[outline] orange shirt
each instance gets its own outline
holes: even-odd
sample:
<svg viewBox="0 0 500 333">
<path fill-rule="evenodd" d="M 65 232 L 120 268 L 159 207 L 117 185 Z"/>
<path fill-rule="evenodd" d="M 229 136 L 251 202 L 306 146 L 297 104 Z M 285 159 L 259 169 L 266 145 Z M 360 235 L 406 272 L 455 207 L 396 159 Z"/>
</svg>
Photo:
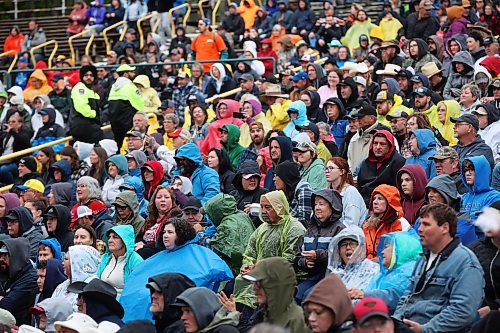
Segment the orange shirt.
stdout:
<svg viewBox="0 0 500 333">
<path fill-rule="evenodd" d="M 201 34 L 194 38 L 192 42 L 191 48 L 196 54 L 196 60 L 215 60 L 220 59 L 220 52 L 226 49 L 225 43 L 222 38 L 216 33 L 209 32 L 208 34 Z M 212 63 L 203 63 L 205 73 L 209 73 Z"/>
</svg>

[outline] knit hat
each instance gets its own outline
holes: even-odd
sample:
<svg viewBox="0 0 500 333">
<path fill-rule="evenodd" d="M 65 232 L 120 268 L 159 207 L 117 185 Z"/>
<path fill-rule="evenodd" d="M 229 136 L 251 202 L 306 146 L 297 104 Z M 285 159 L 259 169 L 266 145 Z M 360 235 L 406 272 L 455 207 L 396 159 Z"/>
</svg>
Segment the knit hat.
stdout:
<svg viewBox="0 0 500 333">
<path fill-rule="evenodd" d="M 301 179 L 299 170 L 297 164 L 293 162 L 288 161 L 284 161 L 275 167 L 275 175 L 279 177 L 282 181 L 293 189 L 297 186 Z"/>
<path fill-rule="evenodd" d="M 30 171 L 35 172 L 37 171 L 37 164 L 34 157 L 32 156 L 26 156 L 28 157 L 24 157 L 19 160 L 19 164 L 22 164 L 30 170 Z"/>
</svg>

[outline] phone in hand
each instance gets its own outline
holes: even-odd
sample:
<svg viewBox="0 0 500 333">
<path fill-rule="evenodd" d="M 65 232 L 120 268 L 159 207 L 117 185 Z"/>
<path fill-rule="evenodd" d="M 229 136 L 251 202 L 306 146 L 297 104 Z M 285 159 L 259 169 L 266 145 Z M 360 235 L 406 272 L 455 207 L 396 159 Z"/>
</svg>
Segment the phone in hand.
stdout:
<svg viewBox="0 0 500 333">
<path fill-rule="evenodd" d="M 241 112 L 234 112 L 233 115 L 234 118 L 243 119 L 245 119 L 246 118 L 244 114 Z"/>
</svg>

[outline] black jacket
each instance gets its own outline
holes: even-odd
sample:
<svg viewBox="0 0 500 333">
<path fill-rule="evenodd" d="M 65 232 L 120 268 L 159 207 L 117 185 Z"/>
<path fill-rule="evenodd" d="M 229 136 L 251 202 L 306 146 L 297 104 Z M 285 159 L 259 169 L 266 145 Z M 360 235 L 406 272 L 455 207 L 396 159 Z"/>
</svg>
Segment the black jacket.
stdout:
<svg viewBox="0 0 500 333">
<path fill-rule="evenodd" d="M 233 14 L 231 14 L 226 16 L 223 21 L 222 24 L 223 28 L 228 32 L 234 32 L 234 35 L 237 36 L 243 35 L 245 30 L 245 23 L 242 17 L 237 13 Z"/>
<path fill-rule="evenodd" d="M 0 274 L 0 293 L 3 297 L 0 301 L 0 308 L 7 310 L 16 318 L 16 324 L 19 326 L 23 324 L 29 325 L 31 321 L 31 317 L 29 313 L 29 308 L 33 306 L 38 289 L 37 284 L 37 275 L 35 270 L 29 259 L 30 245 L 27 239 L 23 238 L 7 239 L 2 241 L 9 251 L 10 261 L 10 265 L 8 275 Z"/>
<path fill-rule="evenodd" d="M 94 223 L 93 221 L 92 227 L 95 231 L 98 238 L 98 239 L 102 240 L 107 239 L 107 232 L 115 225 L 112 218 L 108 213 L 106 209 L 103 209 L 103 210 L 97 213 L 94 218 Z"/>
<path fill-rule="evenodd" d="M 205 95 L 209 98 L 215 95 L 230 91 L 236 88 L 237 88 L 237 84 L 235 80 L 232 78 L 227 76 L 224 78 L 219 92 L 217 92 L 217 87 L 216 89 L 217 84 L 216 80 L 213 78 L 210 79 L 205 90 Z"/>
<path fill-rule="evenodd" d="M 486 238 L 480 239 L 476 241 L 469 246 L 471 250 L 475 253 L 483 269 L 484 273 L 485 284 L 483 306 L 488 306 L 493 310 L 498 310 L 500 306 L 500 250 L 492 243 L 491 238 L 487 237 Z"/>
<path fill-rule="evenodd" d="M 86 314 L 96 321 L 98 324 L 104 321 L 108 321 L 116 324 L 121 327 L 125 324 L 121 319 L 120 315 L 115 313 L 105 304 L 98 299 L 98 296 L 94 298 L 93 296 L 85 296 L 86 310 Z"/>
<path fill-rule="evenodd" d="M 70 110 L 70 106 L 71 92 L 68 88 L 64 88 L 59 94 L 55 91 L 51 91 L 48 95 L 49 98 L 51 103 L 57 111 L 58 110 L 61 114 L 65 122 L 68 122 Z"/>
<path fill-rule="evenodd" d="M 2 132 L 0 135 L 0 155 L 3 155 L 7 145 L 8 141 L 13 138 L 12 148 L 14 153 L 15 152 L 26 149 L 31 147 L 31 139 L 32 133 L 30 129 L 25 129 L 23 124 L 23 127 L 17 132 L 11 129 L 9 132 Z M 15 159 L 16 163 L 21 157 L 19 157 Z"/>
<path fill-rule="evenodd" d="M 58 124 L 56 124 L 56 113 L 54 109 L 50 108 L 43 109 L 47 112 L 49 118 L 47 122 L 40 128 L 36 134 L 35 139 L 44 138 L 50 138 L 57 139 L 65 136 L 65 130 Z"/>
<path fill-rule="evenodd" d="M 440 27 L 438 20 L 433 16 L 420 20 L 418 18 L 418 13 L 416 12 L 409 15 L 407 19 L 406 30 L 406 39 L 420 38 L 424 40 L 427 40 L 429 36 L 436 34 Z"/>
<path fill-rule="evenodd" d="M 67 252 L 69 247 L 73 245 L 73 240 L 74 236 L 73 232 L 70 228 L 71 216 L 71 212 L 69 208 L 62 205 L 56 204 L 47 208 L 47 212 L 51 207 L 53 207 L 57 216 L 57 222 L 56 231 L 48 233 L 51 238 L 56 238 L 61 245 L 62 252 Z M 47 220 L 48 219 L 44 218 L 45 227 L 47 227 Z"/>
</svg>

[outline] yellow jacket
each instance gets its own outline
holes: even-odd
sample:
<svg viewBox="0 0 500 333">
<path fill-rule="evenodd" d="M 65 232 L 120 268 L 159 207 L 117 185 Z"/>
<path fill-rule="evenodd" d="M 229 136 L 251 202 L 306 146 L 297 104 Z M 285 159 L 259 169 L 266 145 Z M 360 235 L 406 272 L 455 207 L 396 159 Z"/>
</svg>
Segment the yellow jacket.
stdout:
<svg viewBox="0 0 500 333">
<path fill-rule="evenodd" d="M 43 95 L 47 95 L 53 90 L 50 86 L 47 81 L 47 77 L 46 76 L 41 69 L 37 69 L 30 75 L 30 85 L 25 89 L 23 93 L 24 99 L 26 103 L 31 104 L 36 96 Z M 34 78 L 42 81 L 42 86 L 38 89 L 34 88 L 33 83 L 32 85 L 31 81 Z"/>
<path fill-rule="evenodd" d="M 185 115 L 184 121 L 183 128 L 188 129 L 190 129 L 191 125 L 191 113 L 188 106 L 187 105 L 184 111 L 184 117 Z M 216 115 L 215 111 L 211 108 L 207 108 L 207 110 L 206 110 L 208 115 L 207 122 L 208 123 L 212 122 L 216 117 Z"/>
<path fill-rule="evenodd" d="M 272 129 L 283 130 L 290 121 L 289 116 L 288 118 L 287 110 L 290 105 L 292 101 L 285 98 L 281 104 L 276 103 L 270 106 L 270 109 L 266 112 L 265 116 L 269 121 L 271 125 Z"/>
<path fill-rule="evenodd" d="M 389 115 L 392 115 L 399 112 L 403 111 L 407 113 L 408 115 L 412 115 L 414 112 L 414 110 L 403 105 L 402 104 L 403 100 L 401 96 L 397 95 L 394 95 L 394 104 L 387 114 L 387 115 L 378 115 L 377 118 L 378 123 L 388 127 L 390 128 L 391 127 L 391 123 L 386 118 L 388 114 Z"/>
<path fill-rule="evenodd" d="M 244 147 L 246 148 L 247 147 L 252 143 L 250 135 L 250 129 L 249 124 L 245 122 L 240 128 L 240 137 L 239 144 Z M 264 128 L 264 135 L 266 135 L 268 131 L 272 129 L 271 123 L 269 121 L 266 117 L 261 111 L 260 113 L 253 117 L 254 121 L 258 121 L 262 123 Z"/>
<path fill-rule="evenodd" d="M 133 81 L 134 83 L 139 84 L 139 88 L 141 91 L 141 96 L 144 103 L 144 107 L 143 111 L 147 113 L 159 113 L 159 109 L 161 105 L 161 102 L 159 98 L 158 94 L 154 89 L 150 87 L 150 82 L 149 78 L 145 75 L 138 75 Z"/>
<path fill-rule="evenodd" d="M 318 151 L 318 156 L 325 164 L 332 156 L 330 152 L 321 139 L 318 143 L 317 147 Z"/>
<path fill-rule="evenodd" d="M 443 138 L 449 142 L 450 146 L 456 145 L 458 141 L 454 136 L 454 125 L 451 121 L 450 118 L 460 117 L 460 106 L 458 102 L 454 100 L 445 100 L 439 102 L 436 107 L 436 114 L 439 107 L 443 104 L 446 108 L 446 116 L 444 124 L 440 122 L 436 127 L 439 131 Z"/>
<path fill-rule="evenodd" d="M 403 26 L 400 21 L 395 18 L 389 19 L 384 18 L 380 21 L 379 25 L 383 32 L 384 36 L 384 41 L 397 40 L 398 34 L 398 32 Z"/>
</svg>

